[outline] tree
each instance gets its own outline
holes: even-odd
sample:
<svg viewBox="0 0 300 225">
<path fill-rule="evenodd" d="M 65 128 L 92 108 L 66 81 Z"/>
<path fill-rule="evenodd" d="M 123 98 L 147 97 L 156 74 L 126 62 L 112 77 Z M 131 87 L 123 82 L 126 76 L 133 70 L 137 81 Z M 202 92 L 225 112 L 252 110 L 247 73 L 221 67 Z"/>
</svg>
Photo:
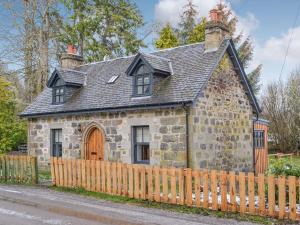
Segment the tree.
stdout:
<svg viewBox="0 0 300 225">
<path fill-rule="evenodd" d="M 57 55 L 55 45 L 61 19 L 57 8 L 58 0 L 37 0 L 11 1 L 5 0 L 0 3 L 9 15 L 11 18 L 6 20 L 3 24 L 0 23 L 0 41 L 4 43 L 2 50 L 8 53 L 2 59 L 14 65 L 15 71 L 19 76 L 24 78 L 25 92 L 22 100 L 28 104 L 45 88 L 48 77 L 51 61 L 55 61 Z M 9 23 L 6 21 L 12 21 Z"/>
<path fill-rule="evenodd" d="M 167 23 L 165 27 L 160 31 L 159 35 L 160 37 L 155 42 L 155 47 L 159 49 L 161 49 L 175 47 L 179 46 L 179 42 L 177 38 L 173 29 L 169 23 Z"/>
<path fill-rule="evenodd" d="M 238 19 L 237 18 L 228 7 L 225 3 L 221 3 L 217 5 L 217 9 L 221 11 L 223 14 L 223 20 L 222 22 L 229 28 L 230 36 L 232 37 L 235 44 L 238 48 L 237 50 L 239 58 L 244 68 L 247 69 L 253 57 L 253 46 L 251 41 L 249 37 L 247 37 L 243 42 L 243 33 L 241 33 L 236 36 L 235 37 Z M 261 85 L 260 84 L 260 80 L 262 65 L 258 65 L 255 69 L 248 74 L 247 75 L 249 81 L 255 95 L 259 93 Z"/>
<path fill-rule="evenodd" d="M 11 88 L 11 83 L 8 82 L 2 74 L 0 74 L 0 153 L 10 151 L 16 149 L 19 144 L 26 143 L 26 123 L 18 118 L 17 113 L 17 109 L 16 105 L 15 94 Z"/>
<path fill-rule="evenodd" d="M 188 3 L 184 6 L 184 10 L 181 16 L 181 18 L 180 22 L 178 26 L 178 35 L 180 42 L 181 45 L 187 44 L 189 39 L 190 34 L 192 33 L 196 25 L 196 17 L 198 13 L 196 9 L 196 5 L 194 5 L 192 0 L 188 0 Z"/>
<path fill-rule="evenodd" d="M 203 42 L 205 39 L 205 33 L 206 19 L 204 16 L 201 20 L 201 22 L 197 24 L 191 32 L 190 32 L 188 37 L 187 44 L 191 44 L 199 42 Z"/>
<path fill-rule="evenodd" d="M 294 71 L 290 76 L 289 80 L 285 84 L 281 81 L 274 82 L 268 86 L 265 95 L 263 96 L 264 116 L 270 121 L 269 128 L 269 132 L 275 144 L 275 148 L 279 148 L 283 152 L 295 151 L 299 147 L 300 133 L 300 71 Z"/>
<path fill-rule="evenodd" d="M 204 41 L 205 37 L 205 29 L 206 19 L 205 17 L 201 18 L 200 22 L 197 24 L 197 15 L 198 13 L 196 9 L 197 7 L 194 5 L 192 0 L 188 0 L 187 4 L 184 6 L 184 10 L 181 16 L 181 18 L 177 28 L 175 29 L 171 27 L 170 23 L 168 23 L 161 29 L 159 33 L 159 38 L 155 42 L 156 48 L 161 49 L 175 47 L 179 45 L 191 44 L 199 42 Z"/>
<path fill-rule="evenodd" d="M 70 14 L 66 21 L 62 28 L 61 41 L 65 44 L 71 44 L 76 45 L 79 51 L 79 54 L 83 55 L 85 47 L 85 38 L 91 37 L 92 33 L 91 32 L 92 28 L 91 27 L 91 21 L 90 16 L 92 9 L 91 10 L 92 5 L 91 1 L 87 0 L 64 0 L 63 2 L 66 8 Z"/>
<path fill-rule="evenodd" d="M 64 44 L 71 43 L 79 48 L 80 52 L 88 62 L 103 60 L 104 56 L 109 56 L 109 57 L 129 55 L 129 54 L 136 53 L 141 46 L 144 46 L 143 41 L 137 37 L 137 29 L 143 25 L 143 19 L 136 5 L 129 0 L 87 0 L 83 1 L 75 0 L 68 0 L 66 5 L 70 11 L 71 15 L 69 18 L 69 22 L 64 26 L 62 34 L 62 40 Z"/>
</svg>

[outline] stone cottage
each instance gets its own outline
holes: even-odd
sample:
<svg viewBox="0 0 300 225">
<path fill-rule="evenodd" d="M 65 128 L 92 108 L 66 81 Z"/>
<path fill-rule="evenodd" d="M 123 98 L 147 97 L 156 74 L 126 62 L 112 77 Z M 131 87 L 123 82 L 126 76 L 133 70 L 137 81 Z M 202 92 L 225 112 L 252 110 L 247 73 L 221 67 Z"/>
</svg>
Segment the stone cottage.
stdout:
<svg viewBox="0 0 300 225">
<path fill-rule="evenodd" d="M 69 45 L 67 53 L 62 56 L 61 67 L 54 70 L 45 89 L 27 109 L 20 116 L 28 118 L 28 146 L 30 155 L 37 155 L 39 166 L 48 167 L 51 155 L 66 158 L 81 158 L 167 166 L 199 168 L 210 168 L 240 171 L 252 171 L 254 167 L 253 162 L 253 117 L 260 113 L 260 109 L 247 79 L 233 43 L 229 38 L 228 30 L 214 10 L 211 10 L 211 18 L 206 27 L 206 38 L 205 42 L 147 53 L 139 53 L 133 56 L 117 58 L 84 65 L 83 58 Z"/>
</svg>

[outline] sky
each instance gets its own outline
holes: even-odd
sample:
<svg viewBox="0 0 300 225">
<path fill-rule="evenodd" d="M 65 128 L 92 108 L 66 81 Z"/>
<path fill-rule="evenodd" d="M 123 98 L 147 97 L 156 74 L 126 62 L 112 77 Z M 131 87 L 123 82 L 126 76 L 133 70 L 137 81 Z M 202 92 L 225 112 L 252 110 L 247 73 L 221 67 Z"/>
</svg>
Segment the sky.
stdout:
<svg viewBox="0 0 300 225">
<path fill-rule="evenodd" d="M 246 72 L 248 72 L 260 64 L 264 65 L 263 66 L 261 81 L 262 85 L 262 90 L 264 90 L 270 82 L 278 80 L 280 76 L 282 80 L 286 80 L 289 74 L 300 66 L 300 14 L 297 19 L 297 13 L 299 10 L 300 4 L 300 0 L 222 0 L 227 3 L 239 20 L 238 25 L 238 31 L 242 31 L 246 36 L 250 36 L 254 46 L 254 51 L 253 60 Z M 146 27 L 154 23 L 162 24 L 169 22 L 174 25 L 177 24 L 184 5 L 185 5 L 187 0 L 135 0 L 146 22 Z M 220 0 L 193 0 L 193 3 L 198 6 L 199 17 L 208 15 L 209 10 L 213 8 Z M 153 51 L 153 40 L 156 34 L 152 34 L 145 40 L 149 47 L 144 51 Z M 286 58 L 286 62 L 283 71 L 281 72 L 289 41 L 290 43 L 289 50 Z"/>
<path fill-rule="evenodd" d="M 296 17 L 300 4 L 300 0 L 221 0 L 227 4 L 238 18 L 238 31 L 243 33 L 251 38 L 254 48 L 254 53 L 252 62 L 246 72 L 249 72 L 261 64 L 263 65 L 262 76 L 261 78 L 262 90 L 266 88 L 268 84 L 279 79 L 286 80 L 290 73 L 299 67 L 300 69 L 300 14 L 295 22 Z M 143 16 L 146 24 L 140 31 L 143 35 L 149 30 L 153 30 L 153 24 L 164 24 L 169 21 L 173 26 L 177 24 L 185 4 L 188 0 L 131 0 L 135 1 Z M 210 9 L 212 9 L 220 0 L 192 0 L 197 7 L 198 13 L 198 17 L 207 16 Z M 141 50 L 148 52 L 155 50 L 153 46 L 154 40 L 157 36 L 157 32 L 152 32 L 145 40 L 148 47 Z M 11 19 L 5 14 L 5 10 L 0 8 L 0 19 L 2 23 Z M 289 40 L 291 40 L 284 68 L 282 72 L 281 71 L 288 46 Z M 158 30 L 157 26 L 154 27 Z"/>
</svg>

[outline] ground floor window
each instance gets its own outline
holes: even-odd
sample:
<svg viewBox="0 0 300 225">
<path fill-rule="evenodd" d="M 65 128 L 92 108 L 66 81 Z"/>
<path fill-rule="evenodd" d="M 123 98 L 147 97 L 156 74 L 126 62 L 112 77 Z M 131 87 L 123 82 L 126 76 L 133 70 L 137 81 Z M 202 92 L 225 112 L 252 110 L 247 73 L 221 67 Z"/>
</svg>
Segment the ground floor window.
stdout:
<svg viewBox="0 0 300 225">
<path fill-rule="evenodd" d="M 133 128 L 133 135 L 134 159 L 134 163 L 138 163 L 149 164 L 150 160 L 150 150 L 149 141 L 150 137 L 149 130 L 149 126 L 136 126 L 134 127 Z"/>
<path fill-rule="evenodd" d="M 255 148 L 264 148 L 264 144 L 265 140 L 264 135 L 264 131 L 262 130 L 255 130 L 254 133 L 254 144 Z"/>
<path fill-rule="evenodd" d="M 62 129 L 52 129 L 51 131 L 52 147 L 52 156 L 55 157 L 61 157 L 62 155 Z"/>
</svg>

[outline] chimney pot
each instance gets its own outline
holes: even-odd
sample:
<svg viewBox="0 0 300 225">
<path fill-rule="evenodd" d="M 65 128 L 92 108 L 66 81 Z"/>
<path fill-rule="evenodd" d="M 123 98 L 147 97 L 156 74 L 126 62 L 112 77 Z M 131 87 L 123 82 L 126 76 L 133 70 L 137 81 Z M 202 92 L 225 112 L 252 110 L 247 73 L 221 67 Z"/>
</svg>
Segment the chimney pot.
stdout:
<svg viewBox="0 0 300 225">
<path fill-rule="evenodd" d="M 211 20 L 207 22 L 205 30 L 205 51 L 209 52 L 210 51 L 215 51 L 217 50 L 224 39 L 229 37 L 229 32 L 228 28 L 223 22 L 223 12 L 220 10 L 213 8 L 215 9 L 210 10 L 210 18 Z"/>
<path fill-rule="evenodd" d="M 217 9 L 214 9 L 210 10 L 210 17 L 211 21 L 219 21 L 218 9 L 217 11 Z"/>
<path fill-rule="evenodd" d="M 72 45 L 70 43 L 67 47 L 67 53 L 70 54 L 76 54 L 76 52 L 77 52 L 75 47 Z"/>
<path fill-rule="evenodd" d="M 82 65 L 84 62 L 83 57 L 79 55 L 75 54 L 77 53 L 76 49 L 73 45 L 69 44 L 67 47 L 67 53 L 62 54 L 61 61 L 61 67 L 67 69 L 73 69 L 77 66 Z"/>
</svg>

